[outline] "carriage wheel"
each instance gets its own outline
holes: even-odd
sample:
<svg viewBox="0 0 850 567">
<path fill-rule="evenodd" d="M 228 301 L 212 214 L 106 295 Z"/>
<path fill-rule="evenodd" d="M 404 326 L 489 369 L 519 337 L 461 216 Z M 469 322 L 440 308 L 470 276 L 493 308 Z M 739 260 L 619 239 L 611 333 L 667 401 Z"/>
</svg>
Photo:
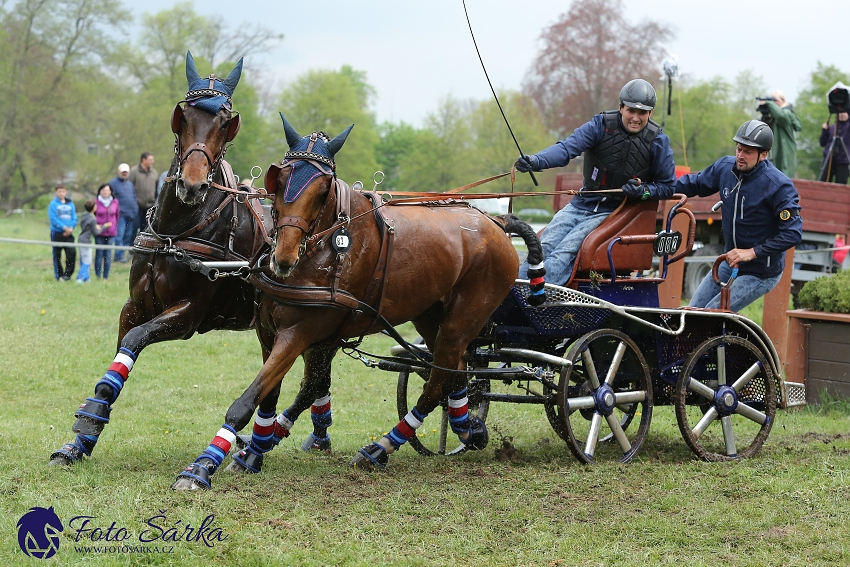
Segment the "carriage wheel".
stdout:
<svg viewBox="0 0 850 567">
<path fill-rule="evenodd" d="M 628 462 L 637 454 L 648 433 L 652 410 L 652 382 L 650 372 L 643 356 L 634 341 L 622 332 L 611 329 L 600 329 L 586 334 L 571 345 L 565 357 L 574 364 L 562 369 L 558 393 L 559 412 L 564 416 L 564 428 L 569 449 L 581 461 L 587 463 L 606 461 Z M 631 422 L 638 418 L 636 426 Z"/>
<path fill-rule="evenodd" d="M 451 430 L 448 413 L 448 400 L 446 395 L 441 401 L 437 411 L 431 413 L 417 432 L 408 442 L 418 453 L 427 456 L 456 454 L 463 451 L 465 446 L 459 442 L 455 433 Z M 397 407 L 399 418 L 403 419 L 418 400 L 427 377 L 414 372 L 403 371 L 399 373 L 397 388 Z M 489 409 L 489 400 L 483 399 L 482 394 L 490 392 L 490 381 L 486 379 L 471 378 L 468 385 L 468 404 L 470 415 L 474 415 L 485 422 Z"/>
<path fill-rule="evenodd" d="M 728 335 L 711 338 L 700 345 L 689 357 L 678 380 L 675 405 L 678 425 L 687 444 L 698 457 L 710 461 L 728 461 L 750 457 L 760 449 L 769 434 L 776 412 L 775 376 L 765 355 L 752 343 L 744 338 Z"/>
</svg>

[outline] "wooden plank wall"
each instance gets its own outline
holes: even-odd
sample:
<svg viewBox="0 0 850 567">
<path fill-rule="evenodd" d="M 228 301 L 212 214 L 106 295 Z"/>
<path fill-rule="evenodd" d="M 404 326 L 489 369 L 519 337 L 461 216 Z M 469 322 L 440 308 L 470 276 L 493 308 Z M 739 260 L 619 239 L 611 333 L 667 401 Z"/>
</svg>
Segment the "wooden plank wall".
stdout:
<svg viewBox="0 0 850 567">
<path fill-rule="evenodd" d="M 808 339 L 808 373 L 805 380 L 807 401 L 817 403 L 822 392 L 826 392 L 835 397 L 850 399 L 850 333 L 846 324 L 820 321 L 816 322 L 812 321 Z"/>
</svg>

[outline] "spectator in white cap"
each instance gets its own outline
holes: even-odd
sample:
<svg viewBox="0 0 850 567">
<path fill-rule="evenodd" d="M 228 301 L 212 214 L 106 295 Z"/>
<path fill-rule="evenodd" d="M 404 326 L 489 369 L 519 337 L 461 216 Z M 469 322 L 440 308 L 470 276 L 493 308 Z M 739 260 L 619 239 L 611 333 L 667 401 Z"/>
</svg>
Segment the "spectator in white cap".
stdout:
<svg viewBox="0 0 850 567">
<path fill-rule="evenodd" d="M 139 226 L 139 210 L 134 185 L 129 179 L 130 166 L 126 163 L 122 163 L 117 167 L 118 175 L 108 183 L 119 203 L 120 213 L 115 244 L 123 246 L 131 246 L 135 237 L 136 232 Z M 124 263 L 128 262 L 123 250 L 115 250 L 114 262 Z"/>
</svg>

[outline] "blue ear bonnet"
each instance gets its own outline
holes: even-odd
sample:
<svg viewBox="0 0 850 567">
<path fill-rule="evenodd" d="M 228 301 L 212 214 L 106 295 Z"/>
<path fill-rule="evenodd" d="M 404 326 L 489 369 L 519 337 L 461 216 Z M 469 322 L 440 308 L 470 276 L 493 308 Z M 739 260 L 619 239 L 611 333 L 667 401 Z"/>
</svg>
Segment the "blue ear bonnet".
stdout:
<svg viewBox="0 0 850 567">
<path fill-rule="evenodd" d="M 217 78 L 214 74 L 204 78 L 199 75 L 193 58 L 190 52 L 187 52 L 186 65 L 186 74 L 188 86 L 188 91 L 186 95 L 186 100 L 189 105 L 215 115 L 222 106 L 232 111 L 232 96 L 241 76 L 243 62 L 241 58 L 227 78 Z"/>
<path fill-rule="evenodd" d="M 285 203 L 292 203 L 300 196 L 309 184 L 322 175 L 333 175 L 333 168 L 321 169 L 309 161 L 289 161 L 290 173 L 283 195 Z M 334 163 L 328 144 L 328 137 L 320 131 L 309 153 L 315 155 L 310 158 L 323 157 L 327 158 L 330 164 Z M 311 137 L 307 136 L 303 138 L 290 149 L 284 158 L 296 158 L 301 157 L 308 153 Z"/>
<path fill-rule="evenodd" d="M 194 107 L 206 111 L 215 115 L 222 106 L 232 111 L 232 101 L 233 89 L 228 88 L 223 82 L 213 77 L 213 89 L 209 88 L 210 82 L 210 78 L 202 78 L 189 84 L 189 88 L 186 97 L 188 104 Z"/>
</svg>

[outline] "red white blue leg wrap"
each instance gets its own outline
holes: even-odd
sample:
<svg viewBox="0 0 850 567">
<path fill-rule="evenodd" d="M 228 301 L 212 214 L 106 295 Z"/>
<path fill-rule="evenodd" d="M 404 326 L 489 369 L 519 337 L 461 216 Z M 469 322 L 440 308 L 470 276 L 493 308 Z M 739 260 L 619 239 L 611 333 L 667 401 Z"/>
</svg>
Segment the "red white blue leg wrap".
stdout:
<svg viewBox="0 0 850 567">
<path fill-rule="evenodd" d="M 132 369 L 136 359 L 136 354 L 128 349 L 121 347 L 115 358 L 102 379 L 95 385 L 95 391 L 102 384 L 108 385 L 112 390 L 112 395 L 108 402 L 111 405 L 117 398 Z"/>
<path fill-rule="evenodd" d="M 452 431 L 459 435 L 469 432 L 470 428 L 469 419 L 467 390 L 465 387 L 463 390 L 449 395 L 448 400 L 448 406 L 449 420 Z"/>
<path fill-rule="evenodd" d="M 402 420 L 385 436 L 396 450 L 397 450 L 405 443 L 416 434 L 416 430 L 421 426 L 428 414 L 423 414 L 414 406 Z"/>
</svg>

